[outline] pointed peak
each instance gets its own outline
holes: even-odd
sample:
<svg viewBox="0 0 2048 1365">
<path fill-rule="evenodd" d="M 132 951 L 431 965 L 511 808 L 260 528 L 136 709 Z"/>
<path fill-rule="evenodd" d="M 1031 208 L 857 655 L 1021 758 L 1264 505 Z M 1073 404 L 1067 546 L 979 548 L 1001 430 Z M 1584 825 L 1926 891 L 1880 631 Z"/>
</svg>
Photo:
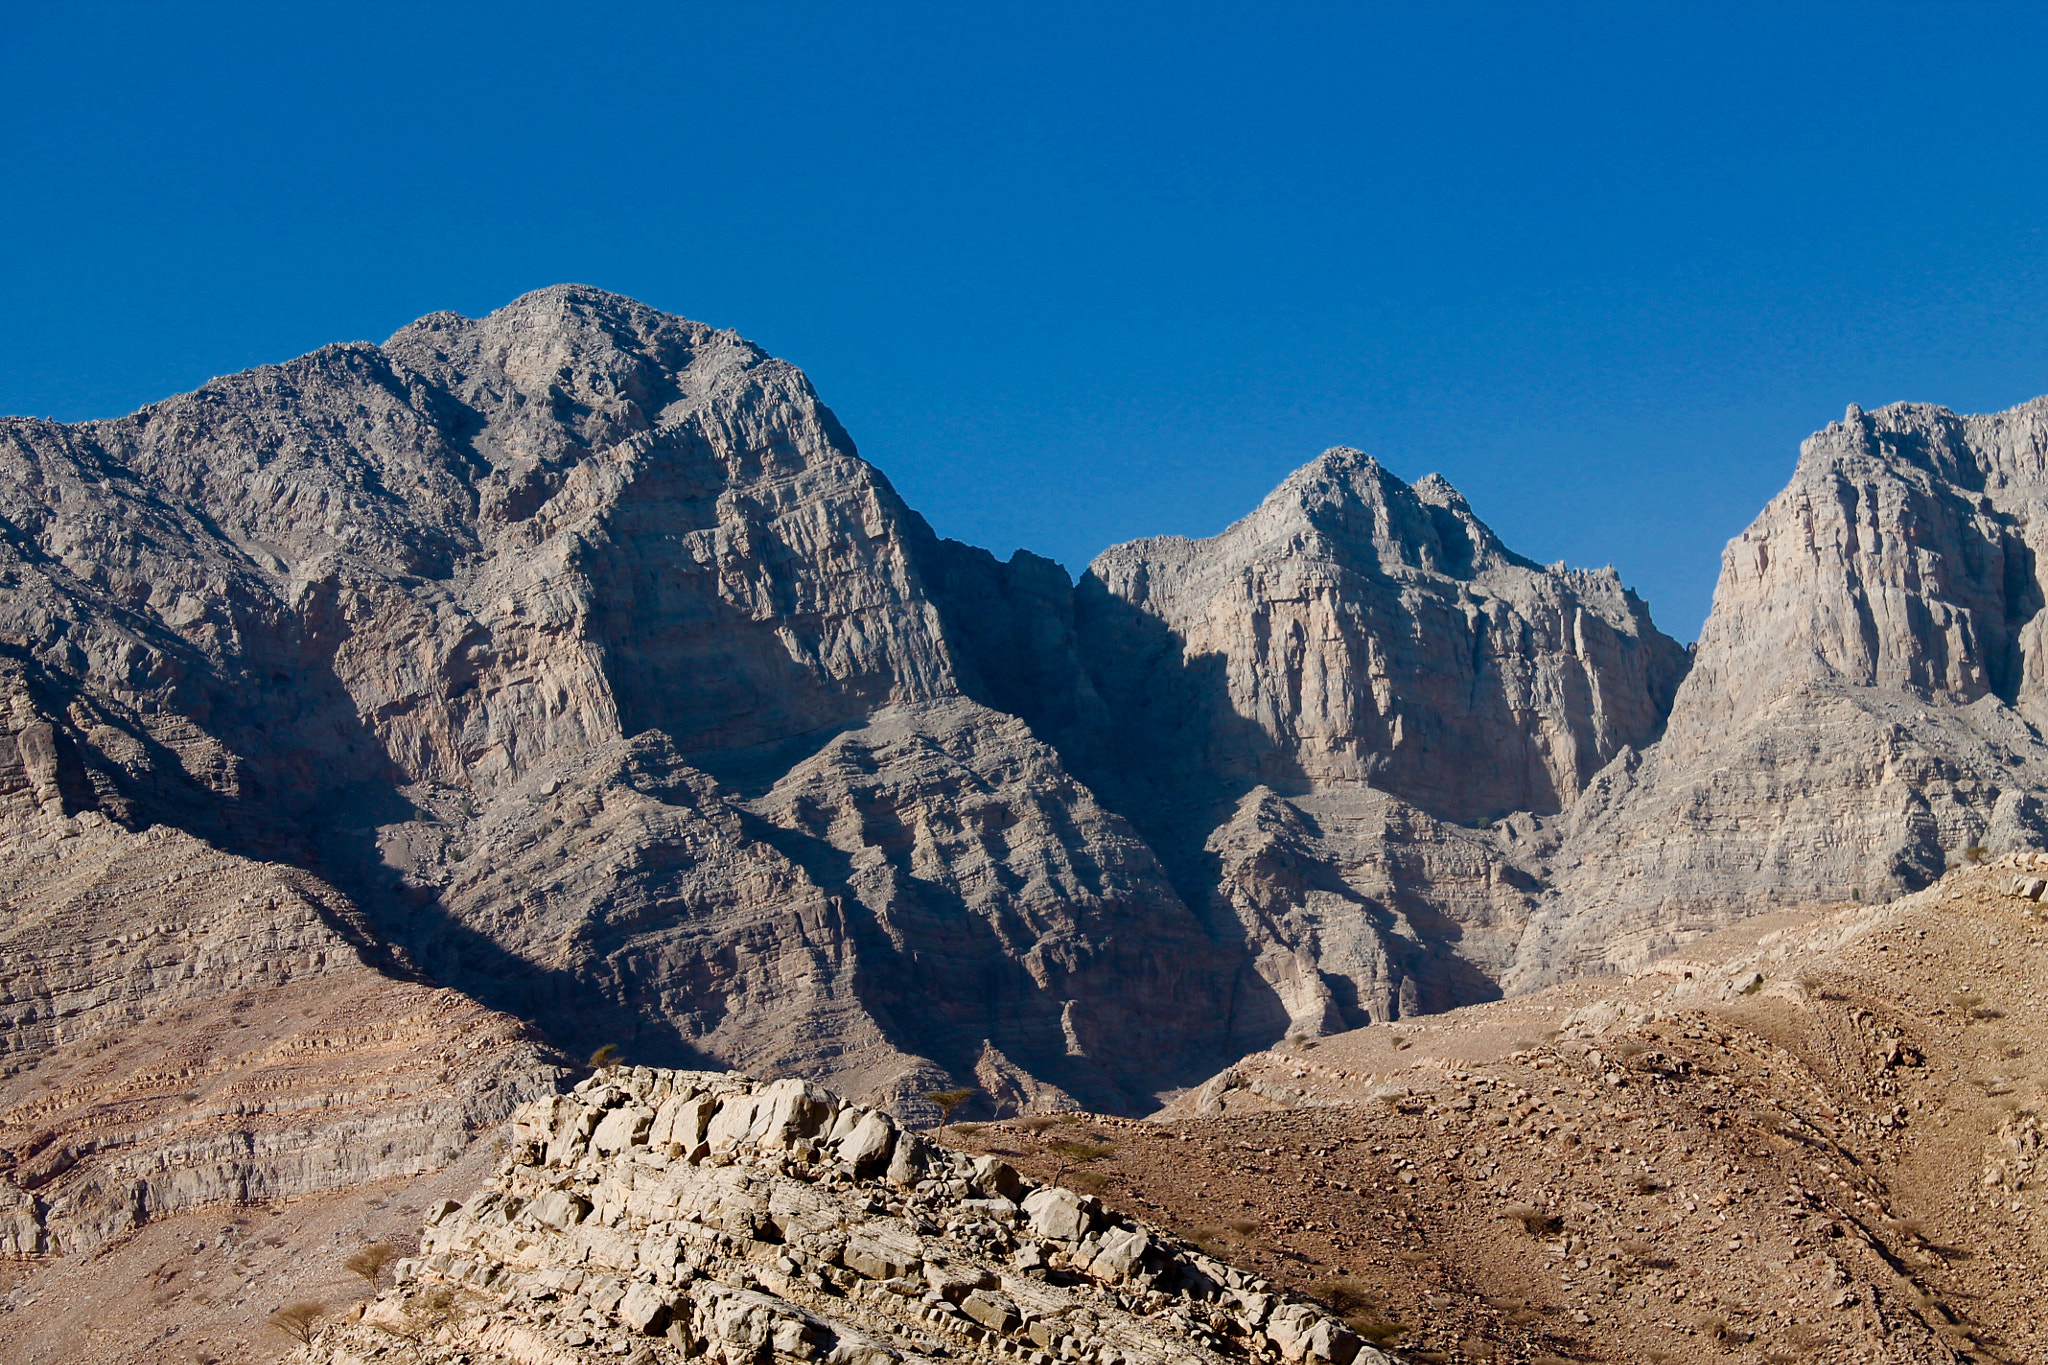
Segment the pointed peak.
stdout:
<svg viewBox="0 0 2048 1365">
<path fill-rule="evenodd" d="M 1284 504 L 1304 507 L 1329 501 L 1356 498 L 1379 504 L 1396 495 L 1409 487 L 1374 457 L 1353 447 L 1338 446 L 1329 448 L 1285 478 L 1265 500 L 1264 505 Z"/>
<path fill-rule="evenodd" d="M 429 314 L 399 330 L 384 344 L 387 350 L 433 334 L 468 333 L 499 338 L 503 341 L 565 339 L 634 351 L 669 340 L 698 341 L 718 333 L 716 328 L 659 310 L 630 297 L 588 285 L 565 283 L 530 291 L 474 320 L 451 310 Z M 738 341 L 737 334 L 722 333 Z"/>
<path fill-rule="evenodd" d="M 1423 502 L 1450 510 L 1470 513 L 1470 506 L 1463 494 L 1446 478 L 1438 473 L 1433 472 L 1424 476 L 1412 486 L 1415 493 Z"/>
</svg>

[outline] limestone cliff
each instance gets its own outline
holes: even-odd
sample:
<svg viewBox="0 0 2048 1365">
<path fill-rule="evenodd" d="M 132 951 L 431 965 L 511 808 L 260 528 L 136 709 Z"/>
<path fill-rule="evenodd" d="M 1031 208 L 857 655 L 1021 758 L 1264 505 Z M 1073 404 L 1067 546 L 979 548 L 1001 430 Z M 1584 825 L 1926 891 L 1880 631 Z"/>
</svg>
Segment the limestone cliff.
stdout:
<svg viewBox="0 0 2048 1365">
<path fill-rule="evenodd" d="M 1210 540 L 1152 539 L 1106 550 L 1076 588 L 1070 636 L 1082 681 L 1050 692 L 1052 708 L 1034 715 L 1080 772 L 1155 844 L 1187 902 L 1203 910 L 1218 941 L 1242 946 L 1231 1002 L 1232 1046 L 1243 1051 L 1288 1031 L 1316 1034 L 1491 997 L 1517 955 L 1553 840 L 1544 820 L 1571 805 L 1592 775 L 1617 755 L 1656 738 L 1689 661 L 1613 574 L 1540 567 L 1508 551 L 1445 480 L 1432 476 L 1410 487 L 1359 451 L 1333 449 L 1290 477 L 1250 515 Z"/>
<path fill-rule="evenodd" d="M 1635 965 L 1732 916 L 1779 902 L 1880 900 L 1925 885 L 1975 845 L 2008 847 L 2041 839 L 2048 750 L 2042 739 L 2044 683 L 2042 552 L 2048 549 L 2048 401 L 2038 400 L 2001 414 L 1968 417 L 1917 403 L 1848 414 L 1805 442 L 1791 483 L 1726 550 L 1713 607 L 1661 742 L 1611 764 L 1572 813 L 1551 902 L 1533 924 L 1511 984 L 1525 984 L 1587 967 Z"/>
<path fill-rule="evenodd" d="M 318 893 L 317 915 L 379 979 L 446 985 L 578 1053 L 613 1042 L 635 1060 L 800 1073 L 911 1111 L 941 1084 L 977 1083 L 987 1106 L 1143 1110 L 1253 1047 L 1476 1000 L 1573 970 L 1631 963 L 1762 902 L 1873 895 L 1926 880 L 1958 849 L 2037 827 L 2043 678 L 2034 508 L 2043 490 L 2044 405 L 1984 419 L 1907 406 L 1858 415 L 1809 442 L 1793 484 L 1733 547 L 1696 663 L 1612 574 L 1540 567 L 1510 552 L 1441 478 L 1406 484 L 1358 451 L 1326 452 L 1221 535 L 1113 547 L 1079 580 L 1024 552 L 1006 562 L 937 537 L 860 455 L 801 374 L 738 338 L 593 289 L 557 287 L 475 320 L 438 313 L 378 344 L 337 345 L 100 423 L 0 421 L 0 653 L 24 701 L 15 783 L 41 819 L 99 818 L 112 839 L 160 831 Z M 23 918 L 18 952 L 48 953 L 55 939 Z M 25 1060 L 55 1045 L 24 1026 Z"/>
</svg>

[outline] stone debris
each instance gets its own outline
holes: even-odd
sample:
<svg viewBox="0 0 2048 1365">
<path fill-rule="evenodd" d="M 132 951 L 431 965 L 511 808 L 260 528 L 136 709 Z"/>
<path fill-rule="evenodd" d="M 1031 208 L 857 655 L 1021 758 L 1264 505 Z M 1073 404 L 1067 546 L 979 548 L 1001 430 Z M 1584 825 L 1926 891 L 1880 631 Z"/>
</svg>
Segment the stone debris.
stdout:
<svg viewBox="0 0 2048 1365">
<path fill-rule="evenodd" d="M 394 1287 L 317 1336 L 300 1358 L 323 1365 L 462 1361 L 488 1353 L 548 1365 L 624 1356 L 643 1365 L 705 1356 L 732 1365 L 780 1360 L 869 1365 L 945 1358 L 1036 1365 L 1187 1365 L 1230 1359 L 1286 1365 L 1383 1365 L 1391 1359 L 1330 1314 L 1068 1188 L 1026 1180 L 1001 1160 L 942 1149 L 891 1117 L 794 1078 L 763 1083 L 737 1074 L 618 1067 L 599 1071 L 569 1094 L 529 1102 L 514 1115 L 510 1152 L 493 1180 L 466 1204 L 431 1208 L 418 1255 L 397 1263 Z"/>
<path fill-rule="evenodd" d="M 2048 889 L 2048 878 L 2037 874 L 2048 873 L 2048 855 L 2028 848 L 2008 853 L 1993 862 L 1992 867 L 2001 871 L 1999 889 L 2003 895 L 2029 901 L 2039 901 Z"/>
</svg>

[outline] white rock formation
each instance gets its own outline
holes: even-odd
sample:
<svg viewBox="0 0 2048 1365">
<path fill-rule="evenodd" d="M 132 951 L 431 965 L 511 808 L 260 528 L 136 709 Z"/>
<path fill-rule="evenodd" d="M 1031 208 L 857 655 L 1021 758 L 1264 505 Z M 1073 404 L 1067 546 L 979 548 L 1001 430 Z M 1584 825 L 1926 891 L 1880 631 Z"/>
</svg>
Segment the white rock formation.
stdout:
<svg viewBox="0 0 2048 1365">
<path fill-rule="evenodd" d="M 591 1077 L 572 1094 L 527 1105 L 514 1119 L 513 1150 L 493 1181 L 466 1204 L 437 1212 L 416 1258 L 399 1264 L 396 1285 L 348 1320 L 325 1329 L 301 1358 L 322 1364 L 459 1362 L 483 1355 L 561 1365 L 623 1357 L 654 1363 L 708 1357 L 733 1365 L 772 1359 L 870 1365 L 923 1360 L 1151 1365 L 1264 1358 L 1300 1365 L 1386 1365 L 1388 1358 L 1331 1315 L 1069 1189 L 1031 1183 L 1001 1161 L 941 1150 L 889 1118 L 797 1079 L 761 1083 L 736 1075 L 616 1068 Z"/>
</svg>

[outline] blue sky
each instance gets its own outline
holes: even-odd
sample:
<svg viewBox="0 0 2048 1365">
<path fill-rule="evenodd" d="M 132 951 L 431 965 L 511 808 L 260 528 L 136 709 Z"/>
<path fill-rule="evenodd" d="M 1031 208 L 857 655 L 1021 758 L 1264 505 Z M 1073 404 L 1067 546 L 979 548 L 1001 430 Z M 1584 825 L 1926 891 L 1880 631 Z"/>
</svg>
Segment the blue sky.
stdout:
<svg viewBox="0 0 2048 1365">
<path fill-rule="evenodd" d="M 1102 546 L 1145 533 L 1212 534 L 1326 445 L 1357 444 L 1409 479 L 1440 470 L 1515 547 L 1539 560 L 1617 566 L 1672 634 L 1691 639 L 1706 611 L 1721 547 L 1785 481 L 1801 438 L 1845 408 L 1910 398 L 1987 411 L 2048 392 L 2048 7 L 1974 5 L 806 5 L 34 5 L 0 1 L 0 411 L 78 418 L 115 414 L 217 375 L 343 339 L 377 339 L 435 308 L 479 314 L 534 286 L 581 280 L 741 332 L 808 371 L 863 448 L 940 531 L 999 551 L 1029 546 L 1079 569 Z"/>
</svg>

